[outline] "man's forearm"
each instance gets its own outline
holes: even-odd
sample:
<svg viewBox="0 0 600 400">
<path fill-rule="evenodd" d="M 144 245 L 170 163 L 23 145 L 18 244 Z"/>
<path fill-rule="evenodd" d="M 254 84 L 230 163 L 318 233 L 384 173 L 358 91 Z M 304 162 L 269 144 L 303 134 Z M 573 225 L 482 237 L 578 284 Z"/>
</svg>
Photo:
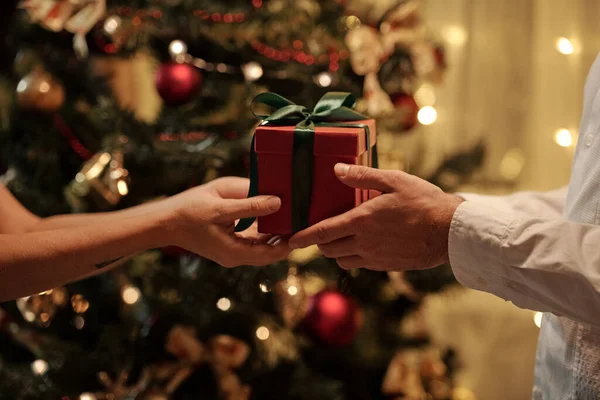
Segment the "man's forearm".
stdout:
<svg viewBox="0 0 600 400">
<path fill-rule="evenodd" d="M 62 284 L 97 274 L 115 265 L 119 259 L 147 249 L 171 245 L 168 231 L 169 215 L 165 212 L 148 212 L 140 215 L 71 227 L 34 232 L 0 235 L 0 302 L 46 290 Z"/>
</svg>

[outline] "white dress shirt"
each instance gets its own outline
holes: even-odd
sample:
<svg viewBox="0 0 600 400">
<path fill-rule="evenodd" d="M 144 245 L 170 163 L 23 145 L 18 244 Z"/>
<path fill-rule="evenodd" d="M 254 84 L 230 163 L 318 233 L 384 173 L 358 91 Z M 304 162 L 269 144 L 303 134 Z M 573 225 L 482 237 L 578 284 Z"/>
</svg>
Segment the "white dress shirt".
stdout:
<svg viewBox="0 0 600 400">
<path fill-rule="evenodd" d="M 545 312 L 538 343 L 533 399 L 556 400 L 600 399 L 600 137 L 600 64 L 600 54 L 591 69 L 584 91 L 584 108 L 568 194 L 566 188 L 546 193 L 520 193 L 504 197 L 463 195 L 467 201 L 461 204 L 454 215 L 449 238 L 449 252 L 450 262 L 457 280 L 467 287 L 492 293 L 523 308 Z"/>
</svg>

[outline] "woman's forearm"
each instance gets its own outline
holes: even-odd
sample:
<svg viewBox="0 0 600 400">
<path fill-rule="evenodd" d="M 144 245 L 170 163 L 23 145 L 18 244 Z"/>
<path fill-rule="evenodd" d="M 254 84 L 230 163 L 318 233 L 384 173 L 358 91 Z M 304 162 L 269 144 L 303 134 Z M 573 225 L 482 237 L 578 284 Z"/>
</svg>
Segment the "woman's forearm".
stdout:
<svg viewBox="0 0 600 400">
<path fill-rule="evenodd" d="M 95 223 L 87 223 L 68 228 L 62 228 L 32 232 L 0 235 L 0 302 L 43 291 L 53 287 L 103 272 L 121 258 L 149 249 L 169 245 L 169 213 L 154 211 L 117 219 L 103 220 Z"/>
<path fill-rule="evenodd" d="M 98 223 L 109 223 L 150 213 L 163 212 L 168 209 L 168 199 L 163 199 L 150 202 L 123 210 L 99 213 L 75 214 L 59 215 L 41 219 L 32 224 L 27 227 L 27 232 L 32 232 L 59 229 L 84 225 L 88 225 Z"/>
</svg>

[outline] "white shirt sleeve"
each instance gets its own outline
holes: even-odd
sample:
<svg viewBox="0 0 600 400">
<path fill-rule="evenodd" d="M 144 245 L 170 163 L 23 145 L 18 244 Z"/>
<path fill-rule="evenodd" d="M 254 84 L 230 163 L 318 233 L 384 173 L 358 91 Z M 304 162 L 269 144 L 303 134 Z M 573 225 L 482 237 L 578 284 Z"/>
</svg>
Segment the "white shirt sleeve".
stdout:
<svg viewBox="0 0 600 400">
<path fill-rule="evenodd" d="M 560 217 L 565 190 L 545 194 L 525 193 L 499 198 L 485 196 L 461 195 L 468 200 L 458 207 L 452 222 L 449 238 L 449 255 L 451 266 L 458 281 L 469 288 L 489 292 L 511 302 L 520 307 L 565 316 L 600 327 L 600 226 L 570 222 Z"/>
</svg>

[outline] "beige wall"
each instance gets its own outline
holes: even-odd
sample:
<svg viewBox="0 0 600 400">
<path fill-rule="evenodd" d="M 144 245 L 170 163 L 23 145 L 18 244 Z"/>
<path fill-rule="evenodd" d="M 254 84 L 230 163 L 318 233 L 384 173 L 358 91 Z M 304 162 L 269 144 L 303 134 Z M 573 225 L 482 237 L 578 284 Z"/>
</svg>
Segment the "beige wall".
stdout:
<svg viewBox="0 0 600 400">
<path fill-rule="evenodd" d="M 429 146 L 441 148 L 440 155 L 463 146 L 483 136 L 489 145 L 489 156 L 484 175 L 486 181 L 495 182 L 504 178 L 500 173 L 500 162 L 510 148 L 520 148 L 524 153 L 526 164 L 518 181 L 518 187 L 530 189 L 548 189 L 565 184 L 568 180 L 573 150 L 559 147 L 553 140 L 555 132 L 562 128 L 571 129 L 576 135 L 582 104 L 582 92 L 586 74 L 600 48 L 600 1 L 594 0 L 424 0 L 426 19 L 433 31 L 440 31 L 448 42 L 448 57 L 450 65 L 444 86 L 438 91 L 438 105 L 439 123 L 425 129 Z M 575 44 L 575 52 L 571 55 L 560 54 L 555 47 L 557 37 L 568 37 Z"/>
<path fill-rule="evenodd" d="M 448 50 L 449 68 L 444 86 L 438 90 L 438 123 L 424 129 L 423 139 L 429 146 L 439 150 L 430 152 L 439 157 L 483 137 L 488 144 L 489 157 L 481 177 L 468 190 L 499 193 L 517 189 L 532 189 L 543 190 L 557 187 L 568 183 L 574 147 L 564 149 L 554 142 L 554 133 L 561 128 L 571 129 L 576 138 L 582 105 L 583 87 L 588 70 L 600 49 L 600 0 L 425 0 L 426 19 L 433 31 L 441 31 L 449 42 Z M 459 381 L 474 391 L 480 400 L 530 399 L 537 330 L 533 322 L 533 313 L 519 309 L 490 295 L 468 291 L 460 295 L 432 298 L 427 306 L 434 334 L 440 342 L 457 347 L 465 366 Z M 504 156 L 512 147 L 520 150 L 526 163 L 514 185 L 498 185 L 504 179 L 501 166 Z M 556 41 L 560 36 L 571 39 L 575 47 L 573 55 L 561 55 L 556 48 Z"/>
</svg>

